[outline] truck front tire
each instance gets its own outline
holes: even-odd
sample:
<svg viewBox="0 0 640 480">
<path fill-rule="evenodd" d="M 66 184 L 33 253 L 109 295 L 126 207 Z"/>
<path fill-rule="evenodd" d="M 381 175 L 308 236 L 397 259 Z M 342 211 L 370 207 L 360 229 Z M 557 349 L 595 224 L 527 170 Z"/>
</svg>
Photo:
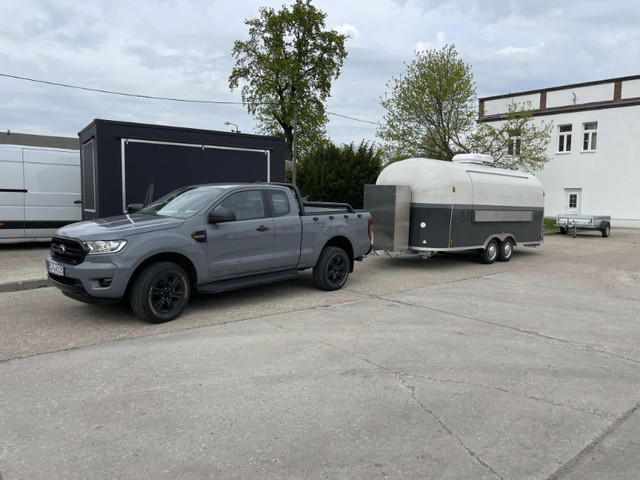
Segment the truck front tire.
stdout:
<svg viewBox="0 0 640 480">
<path fill-rule="evenodd" d="M 349 257 L 345 251 L 339 247 L 329 246 L 323 249 L 313 270 L 313 275 L 314 281 L 319 288 L 326 291 L 331 291 L 340 289 L 346 282 L 348 278 L 350 270 L 350 262 Z"/>
<path fill-rule="evenodd" d="M 133 312 L 140 318 L 151 323 L 163 323 L 177 318 L 184 309 L 189 299 L 190 283 L 184 269 L 175 263 L 163 261 L 150 264 L 143 269 L 136 278 L 132 286 L 130 294 L 130 302 Z"/>
</svg>

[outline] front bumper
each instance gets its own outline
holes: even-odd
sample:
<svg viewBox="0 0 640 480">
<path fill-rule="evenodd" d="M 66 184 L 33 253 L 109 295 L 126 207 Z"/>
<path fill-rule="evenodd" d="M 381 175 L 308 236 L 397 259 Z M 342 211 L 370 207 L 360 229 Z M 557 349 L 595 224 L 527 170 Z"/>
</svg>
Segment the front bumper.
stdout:
<svg viewBox="0 0 640 480">
<path fill-rule="evenodd" d="M 48 273 L 48 277 L 51 283 L 62 291 L 66 296 L 85 303 L 104 304 L 118 302 L 125 294 L 129 278 L 129 269 L 121 267 L 110 261 L 90 262 L 86 262 L 76 265 L 61 262 L 48 256 L 46 264 L 53 263 L 64 267 L 64 276 Z"/>
</svg>

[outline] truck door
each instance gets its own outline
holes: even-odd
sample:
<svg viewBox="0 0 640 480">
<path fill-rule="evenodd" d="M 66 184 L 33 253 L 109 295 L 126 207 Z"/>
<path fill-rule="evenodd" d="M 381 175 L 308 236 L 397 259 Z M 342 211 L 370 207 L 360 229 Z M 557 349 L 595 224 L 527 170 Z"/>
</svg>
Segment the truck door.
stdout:
<svg viewBox="0 0 640 480">
<path fill-rule="evenodd" d="M 237 220 L 213 225 L 207 224 L 207 243 L 209 271 L 212 280 L 262 273 L 270 270 L 272 265 L 275 237 L 275 231 L 273 219 L 267 216 L 263 195 L 261 189 L 237 191 L 212 208 L 232 210 L 235 214 Z"/>
<path fill-rule="evenodd" d="M 272 269 L 277 270 L 294 268 L 298 265 L 300 256 L 302 229 L 302 223 L 297 208 L 292 206 L 293 198 L 284 191 L 267 191 L 268 200 L 275 227 L 275 239 Z"/>
</svg>

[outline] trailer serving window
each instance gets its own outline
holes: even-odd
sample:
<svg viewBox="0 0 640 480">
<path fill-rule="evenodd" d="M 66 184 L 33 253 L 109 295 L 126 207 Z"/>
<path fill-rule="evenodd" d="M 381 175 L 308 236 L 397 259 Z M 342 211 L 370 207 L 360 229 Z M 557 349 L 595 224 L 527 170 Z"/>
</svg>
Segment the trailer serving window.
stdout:
<svg viewBox="0 0 640 480">
<path fill-rule="evenodd" d="M 82 145 L 82 182 L 83 210 L 90 212 L 96 212 L 96 178 L 95 157 L 94 140 L 92 139 Z"/>
</svg>

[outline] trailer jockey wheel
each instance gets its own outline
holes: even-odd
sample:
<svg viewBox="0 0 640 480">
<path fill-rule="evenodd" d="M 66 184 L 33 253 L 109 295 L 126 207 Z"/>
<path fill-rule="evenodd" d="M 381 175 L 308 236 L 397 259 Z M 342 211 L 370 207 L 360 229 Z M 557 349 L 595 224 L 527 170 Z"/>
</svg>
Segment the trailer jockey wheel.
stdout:
<svg viewBox="0 0 640 480">
<path fill-rule="evenodd" d="M 480 251 L 480 258 L 482 263 L 487 264 L 492 264 L 496 259 L 498 255 L 498 249 L 499 251 L 497 240 L 493 239 L 487 244 L 486 248 Z"/>
<path fill-rule="evenodd" d="M 512 255 L 513 251 L 513 241 L 508 238 L 500 243 L 497 259 L 498 261 L 505 262 L 509 261 Z"/>
</svg>

